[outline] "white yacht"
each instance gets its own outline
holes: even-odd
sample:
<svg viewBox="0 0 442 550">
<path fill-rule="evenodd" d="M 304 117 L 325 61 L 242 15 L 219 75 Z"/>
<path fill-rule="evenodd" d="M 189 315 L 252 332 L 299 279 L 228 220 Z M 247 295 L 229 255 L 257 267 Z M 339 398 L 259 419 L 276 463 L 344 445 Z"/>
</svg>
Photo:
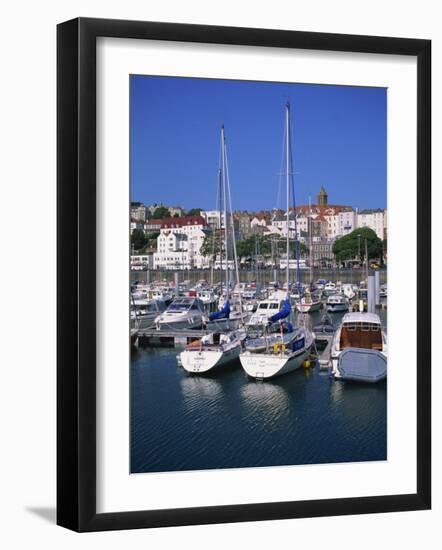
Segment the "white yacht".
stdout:
<svg viewBox="0 0 442 550">
<path fill-rule="evenodd" d="M 239 330 L 226 333 L 215 332 L 205 335 L 200 339 L 186 346 L 186 349 L 180 353 L 180 361 L 183 368 L 190 373 L 205 373 L 213 370 L 233 361 L 239 357 L 242 343 L 245 337 L 245 330 Z"/>
<path fill-rule="evenodd" d="M 342 294 L 336 294 L 330 295 L 327 299 L 326 304 L 326 308 L 328 312 L 344 312 L 348 311 L 349 307 L 349 302 L 346 296 Z"/>
<path fill-rule="evenodd" d="M 172 300 L 172 294 L 164 289 L 153 287 L 153 288 L 147 285 L 137 285 L 132 289 L 131 294 L 136 303 L 138 301 L 146 302 L 144 301 L 157 300 L 162 301 L 168 303 Z"/>
<path fill-rule="evenodd" d="M 255 311 L 251 316 L 247 323 L 247 326 L 251 327 L 263 325 L 267 325 L 271 317 L 278 313 L 278 312 L 283 306 L 287 295 L 284 291 L 278 290 L 272 293 L 271 297 L 268 298 L 259 302 Z"/>
<path fill-rule="evenodd" d="M 329 281 L 324 285 L 323 292 L 325 296 L 328 296 L 332 294 L 335 294 L 337 290 L 336 284 L 333 282 Z"/>
<path fill-rule="evenodd" d="M 137 325 L 140 330 L 147 329 L 154 327 L 156 318 L 167 309 L 166 303 L 161 300 L 148 300 L 134 299 L 130 314 L 131 321 L 136 321 Z"/>
<path fill-rule="evenodd" d="M 214 290 L 206 289 L 201 289 L 196 291 L 196 295 L 198 299 L 200 299 L 206 308 L 209 308 L 214 307 L 218 299 L 217 295 L 212 291 Z"/>
<path fill-rule="evenodd" d="M 301 313 L 311 313 L 321 310 L 322 304 L 320 297 L 315 293 L 307 293 L 300 299 L 296 303 L 297 310 Z"/>
<path fill-rule="evenodd" d="M 359 313 L 347 313 L 343 318 L 341 326 L 336 330 L 331 347 L 330 365 L 333 376 L 338 379 L 373 383 L 385 379 L 387 375 L 387 338 L 378 315 L 374 313 L 357 312 Z"/>
<path fill-rule="evenodd" d="M 342 293 L 350 300 L 352 300 L 354 298 L 356 294 L 353 285 L 348 283 L 344 283 L 343 285 L 342 283 Z"/>
<path fill-rule="evenodd" d="M 196 329 L 201 328 L 203 324 L 207 320 L 202 302 L 198 298 L 192 297 L 181 297 L 175 299 L 162 314 L 156 317 L 155 324 L 158 330 L 169 330 L 192 329 Z"/>
</svg>

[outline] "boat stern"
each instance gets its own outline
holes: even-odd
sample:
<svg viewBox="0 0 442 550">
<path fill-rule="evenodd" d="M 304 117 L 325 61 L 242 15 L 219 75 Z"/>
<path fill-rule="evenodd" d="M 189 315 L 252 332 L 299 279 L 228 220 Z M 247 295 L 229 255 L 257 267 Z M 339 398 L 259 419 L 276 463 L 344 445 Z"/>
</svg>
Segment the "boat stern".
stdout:
<svg viewBox="0 0 442 550">
<path fill-rule="evenodd" d="M 221 360 L 223 355 L 222 351 L 208 350 L 185 350 L 180 353 L 181 366 L 189 373 L 204 373 L 216 367 Z"/>
</svg>

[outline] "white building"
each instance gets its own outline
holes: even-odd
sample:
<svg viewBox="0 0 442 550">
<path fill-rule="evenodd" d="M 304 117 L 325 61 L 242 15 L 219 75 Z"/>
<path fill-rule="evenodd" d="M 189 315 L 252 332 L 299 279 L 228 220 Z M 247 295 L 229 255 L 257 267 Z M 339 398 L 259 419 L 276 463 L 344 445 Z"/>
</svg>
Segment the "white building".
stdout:
<svg viewBox="0 0 442 550">
<path fill-rule="evenodd" d="M 287 226 L 286 215 L 284 214 L 276 217 L 271 223 L 270 227 L 272 228 L 271 232 L 276 232 L 275 230 L 276 228 L 281 236 L 286 237 L 287 233 Z M 297 214 L 296 222 L 296 226 L 299 237 L 302 231 L 304 233 L 308 232 L 308 216 L 301 214 Z M 295 237 L 295 220 L 293 219 L 293 215 L 291 212 L 289 223 L 290 237 Z"/>
<path fill-rule="evenodd" d="M 130 213 L 131 219 L 141 222 L 144 222 L 146 219 L 146 208 L 143 204 L 139 203 L 133 203 L 132 205 L 131 203 Z"/>
<path fill-rule="evenodd" d="M 347 234 L 352 232 L 357 226 L 357 213 L 353 210 L 348 211 L 343 211 L 339 212 L 338 216 L 339 232 L 339 236 L 343 236 Z"/>
<path fill-rule="evenodd" d="M 327 239 L 332 240 L 336 239 L 340 235 L 339 214 L 335 213 L 331 214 L 325 214 L 324 216 L 326 220 L 327 224 Z"/>
<path fill-rule="evenodd" d="M 259 215 L 255 215 L 252 219 L 250 223 L 250 226 L 252 231 L 257 228 L 262 228 L 266 227 L 267 223 L 266 218 L 263 216 Z"/>
<path fill-rule="evenodd" d="M 368 227 L 373 230 L 380 239 L 384 239 L 384 235 L 386 228 L 386 214 L 383 209 L 366 209 L 358 212 L 357 219 L 357 227 Z"/>
<path fill-rule="evenodd" d="M 225 226 L 225 219 L 226 217 L 224 211 L 216 210 L 210 211 L 201 211 L 200 215 L 205 219 L 207 226 L 214 230 L 226 227 Z"/>
<path fill-rule="evenodd" d="M 157 241 L 157 251 L 154 255 L 154 269 L 180 269 L 205 268 L 209 266 L 210 259 L 201 255 L 200 250 L 207 232 L 207 228 L 206 221 L 200 216 L 188 216 L 190 217 L 175 218 L 164 220 Z"/>
</svg>

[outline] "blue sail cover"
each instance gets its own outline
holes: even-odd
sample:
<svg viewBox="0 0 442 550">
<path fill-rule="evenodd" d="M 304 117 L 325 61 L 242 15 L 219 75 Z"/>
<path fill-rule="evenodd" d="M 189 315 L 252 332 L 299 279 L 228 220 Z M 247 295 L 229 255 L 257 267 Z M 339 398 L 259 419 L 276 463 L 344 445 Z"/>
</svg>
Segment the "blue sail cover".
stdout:
<svg viewBox="0 0 442 550">
<path fill-rule="evenodd" d="M 278 312 L 269 319 L 270 322 L 275 322 L 282 319 L 286 318 L 290 313 L 291 311 L 291 307 L 290 300 L 286 299 L 283 303 L 282 307 Z"/>
<path fill-rule="evenodd" d="M 227 301 L 222 309 L 222 310 L 213 313 L 209 316 L 209 320 L 212 321 L 219 319 L 229 318 L 230 314 L 230 305 L 229 301 Z"/>
</svg>

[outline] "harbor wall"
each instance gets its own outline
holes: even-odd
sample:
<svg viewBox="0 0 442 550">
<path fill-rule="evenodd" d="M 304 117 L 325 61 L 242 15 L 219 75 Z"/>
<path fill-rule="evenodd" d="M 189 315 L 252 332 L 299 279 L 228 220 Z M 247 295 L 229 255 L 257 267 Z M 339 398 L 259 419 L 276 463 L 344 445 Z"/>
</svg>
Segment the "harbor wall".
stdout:
<svg viewBox="0 0 442 550">
<path fill-rule="evenodd" d="M 212 272 L 209 270 L 196 269 L 192 270 L 161 270 L 131 271 L 130 275 L 130 279 L 134 281 L 152 282 L 166 280 L 172 283 L 176 282 L 176 273 L 180 282 L 185 280 L 194 283 L 203 279 L 211 283 Z M 325 269 L 316 269 L 314 273 L 314 280 L 321 279 L 336 281 L 340 281 L 344 283 L 358 284 L 365 279 L 365 270 Z M 254 270 L 242 269 L 240 272 L 240 278 L 241 282 L 250 282 L 257 280 L 264 285 L 275 280 L 275 269 L 260 270 L 258 273 Z M 213 283 L 215 284 L 225 279 L 225 273 L 220 270 L 213 270 Z M 302 283 L 310 283 L 310 270 L 300 270 L 300 278 Z M 380 284 L 385 284 L 387 281 L 387 270 L 379 270 L 379 276 Z M 279 270 L 279 282 L 285 282 L 285 270 Z M 290 280 L 294 282 L 297 280 L 296 270 L 290 270 Z"/>
</svg>

